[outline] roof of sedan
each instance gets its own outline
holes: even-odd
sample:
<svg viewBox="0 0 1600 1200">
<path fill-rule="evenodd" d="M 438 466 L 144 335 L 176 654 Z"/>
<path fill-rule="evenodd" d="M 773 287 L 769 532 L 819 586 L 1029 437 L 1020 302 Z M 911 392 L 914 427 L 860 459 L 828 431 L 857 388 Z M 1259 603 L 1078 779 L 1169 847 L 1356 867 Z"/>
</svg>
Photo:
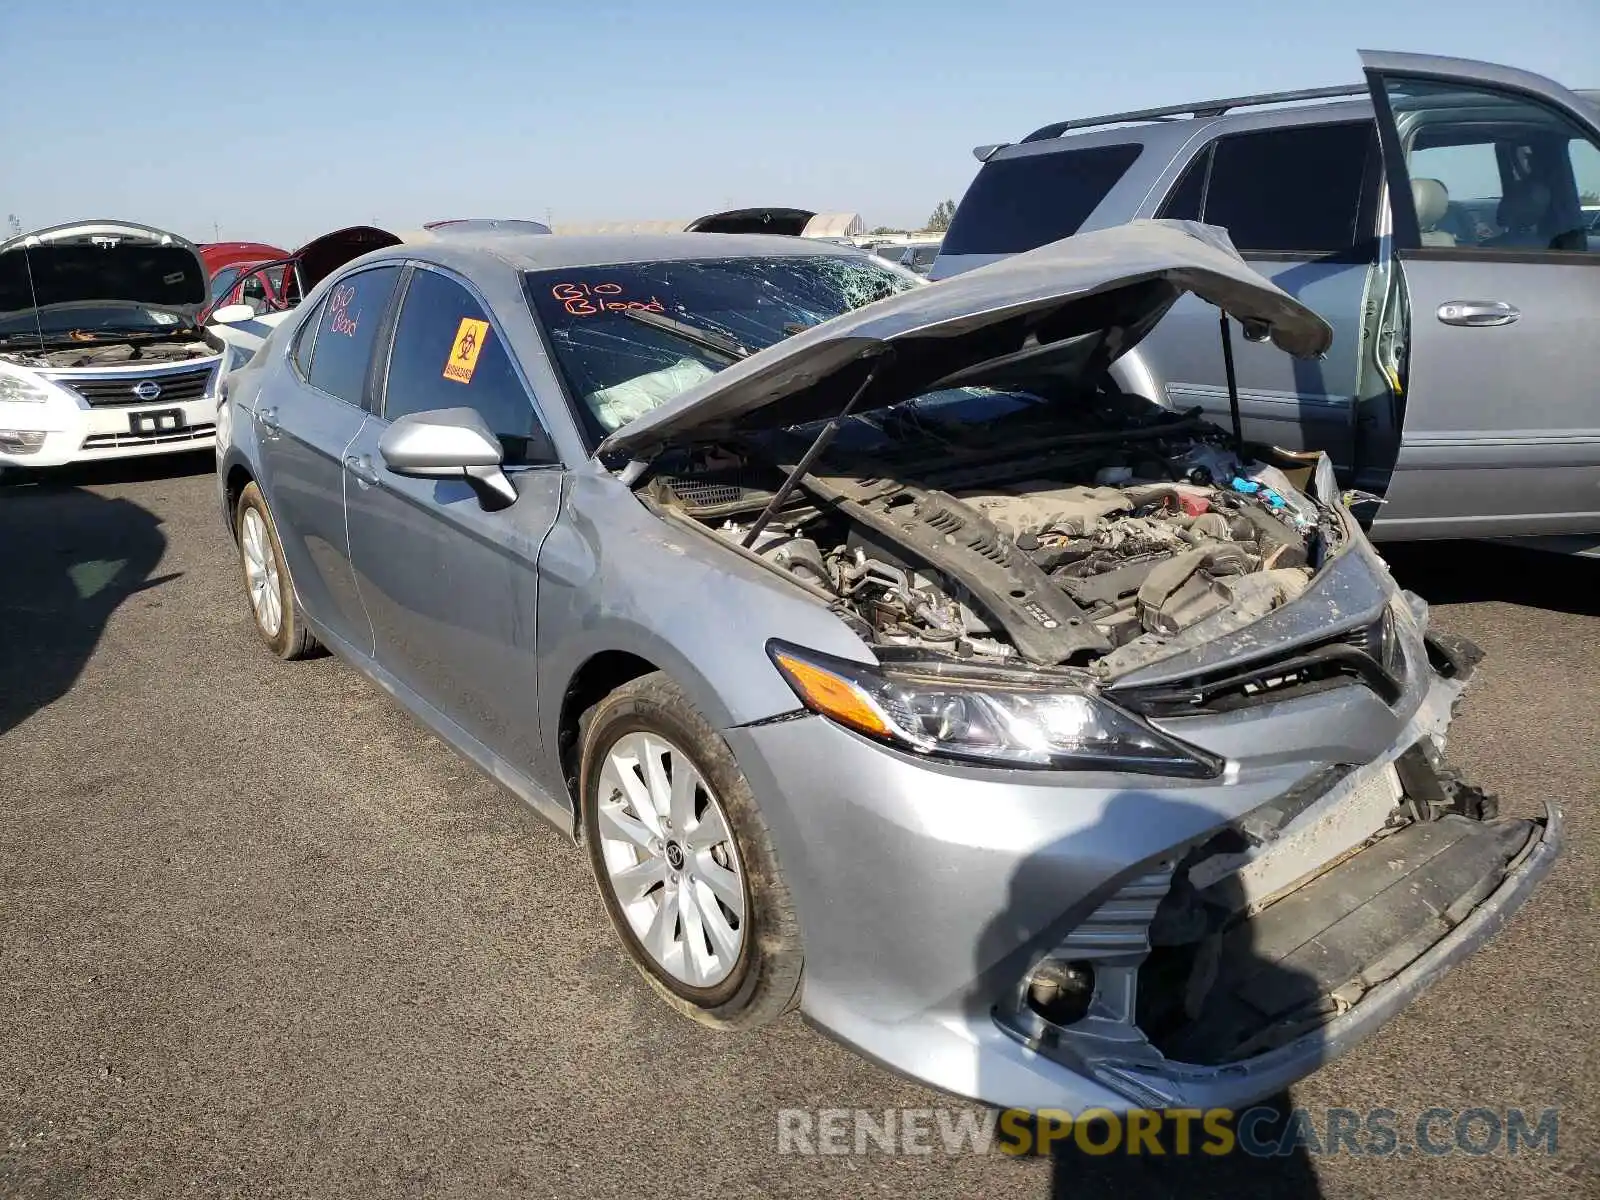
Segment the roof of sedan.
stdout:
<svg viewBox="0 0 1600 1200">
<path fill-rule="evenodd" d="M 395 257 L 422 258 L 461 268 L 490 257 L 521 271 L 617 265 L 633 262 L 683 260 L 711 257 L 859 256 L 865 253 L 854 248 L 789 236 L 693 233 L 575 236 L 502 234 L 462 235 L 423 245 L 401 245 L 392 249 Z"/>
</svg>

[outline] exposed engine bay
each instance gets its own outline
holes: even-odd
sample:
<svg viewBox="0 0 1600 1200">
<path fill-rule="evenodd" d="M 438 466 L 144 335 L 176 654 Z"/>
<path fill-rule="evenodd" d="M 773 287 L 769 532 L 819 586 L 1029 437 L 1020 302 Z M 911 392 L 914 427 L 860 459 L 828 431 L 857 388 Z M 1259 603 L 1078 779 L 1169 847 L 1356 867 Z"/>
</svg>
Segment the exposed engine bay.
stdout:
<svg viewBox="0 0 1600 1200">
<path fill-rule="evenodd" d="M 80 345 L 57 349 L 26 351 L 13 350 L 0 353 L 0 359 L 23 366 L 39 368 L 70 368 L 111 367 L 129 364 L 166 363 L 213 356 L 218 353 L 217 348 L 200 338 L 184 340 L 120 340 L 88 338 Z"/>
<path fill-rule="evenodd" d="M 995 453 L 995 446 L 941 446 L 936 454 L 895 453 L 895 463 L 830 452 L 817 462 L 746 549 L 826 595 L 865 641 L 974 660 L 1088 666 L 1107 677 L 1240 628 L 1302 593 L 1340 533 L 1332 513 L 1308 497 L 1276 466 L 1240 461 L 1208 425 L 1180 418 L 1152 428 L 1082 433 L 1018 442 L 1026 452 Z M 757 462 L 654 478 L 649 492 L 656 501 L 678 508 L 742 547 L 773 493 Z"/>
</svg>

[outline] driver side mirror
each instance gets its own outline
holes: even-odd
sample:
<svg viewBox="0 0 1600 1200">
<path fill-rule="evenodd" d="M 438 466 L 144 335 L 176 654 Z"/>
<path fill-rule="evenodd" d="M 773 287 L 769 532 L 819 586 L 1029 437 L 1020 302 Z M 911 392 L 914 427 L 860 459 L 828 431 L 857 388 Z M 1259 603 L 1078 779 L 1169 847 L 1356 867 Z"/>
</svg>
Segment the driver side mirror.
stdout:
<svg viewBox="0 0 1600 1200">
<path fill-rule="evenodd" d="M 513 504 L 519 495 L 503 468 L 503 449 L 476 409 L 454 408 L 409 414 L 395 420 L 379 439 L 378 451 L 386 466 L 397 474 L 421 478 L 464 479 L 473 489 L 484 509 L 494 512 Z"/>
</svg>

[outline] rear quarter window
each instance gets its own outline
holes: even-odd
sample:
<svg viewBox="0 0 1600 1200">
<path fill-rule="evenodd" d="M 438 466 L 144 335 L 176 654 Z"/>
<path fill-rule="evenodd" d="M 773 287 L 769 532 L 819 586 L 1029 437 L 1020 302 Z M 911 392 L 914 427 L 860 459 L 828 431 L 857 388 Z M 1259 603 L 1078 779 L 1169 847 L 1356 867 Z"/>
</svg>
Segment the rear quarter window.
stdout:
<svg viewBox="0 0 1600 1200">
<path fill-rule="evenodd" d="M 296 333 L 291 358 L 300 377 L 309 381 L 317 330 L 322 318 L 325 301 L 318 304 L 309 317 L 303 319 Z"/>
<path fill-rule="evenodd" d="M 942 245 L 941 254 L 1000 254 L 1026 251 L 1075 234 L 1138 158 L 1143 148 L 1138 144 L 1123 144 L 994 159 L 983 165 L 960 204 Z"/>
</svg>

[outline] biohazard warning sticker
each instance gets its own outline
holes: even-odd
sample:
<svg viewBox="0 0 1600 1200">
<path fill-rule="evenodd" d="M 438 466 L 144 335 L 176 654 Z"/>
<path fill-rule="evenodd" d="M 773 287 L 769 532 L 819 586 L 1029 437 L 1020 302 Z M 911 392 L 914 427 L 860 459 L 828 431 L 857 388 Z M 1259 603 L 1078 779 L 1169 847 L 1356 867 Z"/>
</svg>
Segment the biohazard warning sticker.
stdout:
<svg viewBox="0 0 1600 1200">
<path fill-rule="evenodd" d="M 449 357 L 442 373 L 445 378 L 461 383 L 469 383 L 473 376 L 478 360 L 488 336 L 489 326 L 487 321 L 463 317 L 453 340 Z"/>
</svg>

